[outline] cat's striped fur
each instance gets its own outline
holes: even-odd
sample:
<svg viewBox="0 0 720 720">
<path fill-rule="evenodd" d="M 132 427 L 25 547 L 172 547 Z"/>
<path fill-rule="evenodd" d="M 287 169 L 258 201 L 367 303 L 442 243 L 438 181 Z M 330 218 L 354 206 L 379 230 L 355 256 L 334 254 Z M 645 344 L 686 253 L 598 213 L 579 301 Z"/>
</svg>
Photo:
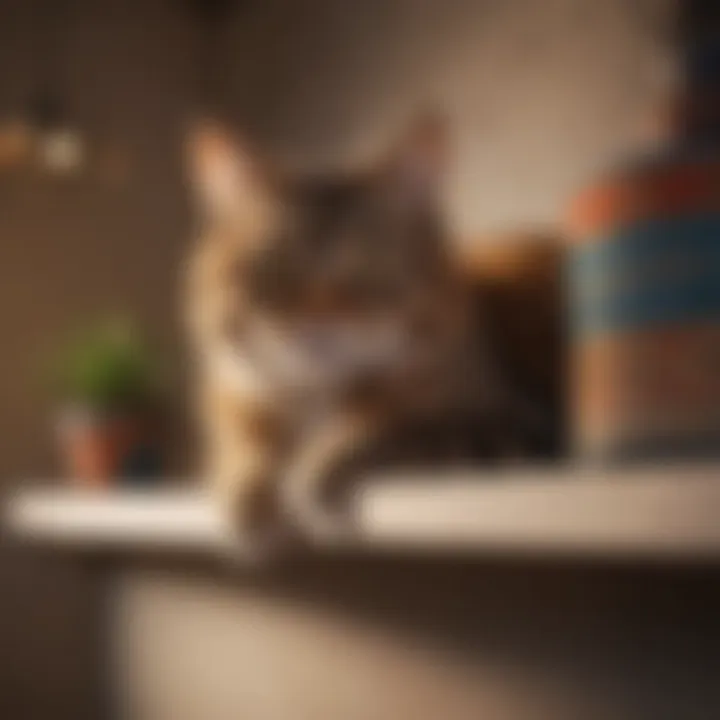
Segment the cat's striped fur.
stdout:
<svg viewBox="0 0 720 720">
<path fill-rule="evenodd" d="M 488 457 L 522 452 L 508 416 L 503 387 L 490 361 L 485 333 L 479 328 L 477 296 L 451 254 L 441 209 L 439 188 L 445 153 L 442 129 L 434 122 L 416 124 L 385 160 L 370 170 L 319 177 L 288 178 L 272 175 L 236 140 L 216 127 L 203 127 L 190 140 L 190 165 L 203 219 L 203 231 L 190 259 L 187 312 L 197 354 L 209 477 L 237 529 L 247 531 L 276 527 L 289 519 L 312 531 L 336 529 L 321 499 L 346 484 L 352 468 L 373 461 L 435 457 L 441 444 L 447 454 Z"/>
</svg>

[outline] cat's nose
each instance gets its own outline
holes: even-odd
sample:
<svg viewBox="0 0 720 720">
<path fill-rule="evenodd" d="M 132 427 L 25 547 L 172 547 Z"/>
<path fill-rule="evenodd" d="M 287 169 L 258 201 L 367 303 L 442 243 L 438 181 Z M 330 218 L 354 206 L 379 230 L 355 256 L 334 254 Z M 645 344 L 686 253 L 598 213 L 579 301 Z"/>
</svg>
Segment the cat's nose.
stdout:
<svg viewBox="0 0 720 720">
<path fill-rule="evenodd" d="M 339 294 L 331 288 L 322 286 L 317 286 L 310 289 L 306 303 L 306 311 L 313 317 L 319 319 L 330 317 L 337 313 L 340 309 Z"/>
</svg>

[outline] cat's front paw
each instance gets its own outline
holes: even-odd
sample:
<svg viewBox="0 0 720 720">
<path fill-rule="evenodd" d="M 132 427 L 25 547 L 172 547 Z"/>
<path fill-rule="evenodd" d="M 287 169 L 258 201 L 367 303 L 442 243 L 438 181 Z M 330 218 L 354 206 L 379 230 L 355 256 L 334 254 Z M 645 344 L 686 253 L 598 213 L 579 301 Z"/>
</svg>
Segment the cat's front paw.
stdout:
<svg viewBox="0 0 720 720">
<path fill-rule="evenodd" d="M 352 500 L 357 484 L 358 473 L 377 428 L 370 418 L 363 415 L 354 414 L 341 417 L 334 417 L 301 445 L 286 467 L 280 483 L 283 505 L 290 519 L 299 528 L 301 535 L 311 541 L 342 541 L 355 534 L 357 529 L 353 521 Z"/>
<path fill-rule="evenodd" d="M 227 548 L 230 554 L 251 561 L 260 561 L 277 553 L 289 538 L 289 526 L 285 519 L 275 482 L 265 477 L 256 479 L 243 478 L 221 494 L 221 510 L 227 543 Z"/>
<path fill-rule="evenodd" d="M 349 539 L 356 530 L 353 520 L 352 499 L 357 476 L 355 463 L 342 458 L 322 467 L 311 463 L 296 462 L 290 465 L 285 473 L 281 487 L 283 509 L 289 521 L 298 528 L 299 534 L 311 542 L 343 541 Z"/>
</svg>

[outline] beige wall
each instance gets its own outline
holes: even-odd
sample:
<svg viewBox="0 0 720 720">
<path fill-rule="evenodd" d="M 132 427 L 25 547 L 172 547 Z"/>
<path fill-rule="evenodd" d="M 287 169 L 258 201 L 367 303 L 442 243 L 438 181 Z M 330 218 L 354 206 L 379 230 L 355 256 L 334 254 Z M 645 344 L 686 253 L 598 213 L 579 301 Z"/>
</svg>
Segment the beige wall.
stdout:
<svg viewBox="0 0 720 720">
<path fill-rule="evenodd" d="M 448 110 L 456 138 L 457 158 L 448 185 L 452 219 L 462 236 L 502 226 L 553 222 L 569 189 L 630 142 L 637 122 L 661 86 L 670 53 L 663 29 L 670 0 L 629 3 L 622 0 L 504 0 L 500 2 L 461 0 L 265 0 L 247 3 L 224 33 L 225 66 L 220 70 L 227 108 L 272 152 L 295 163 L 325 163 L 366 153 L 404 119 L 414 105 L 437 100 Z M 62 183 L 40 178 L 0 178 L 0 331 L 0 480 L 9 487 L 22 477 L 54 474 L 46 404 L 35 383 L 35 369 L 47 344 L 71 322 L 108 309 L 130 309 L 153 331 L 168 355 L 173 373 L 182 378 L 182 347 L 176 319 L 176 278 L 190 224 L 180 177 L 179 129 L 190 105 L 193 43 L 189 21 L 171 0 L 81 0 L 68 4 L 68 52 L 63 74 L 68 107 L 93 142 L 118 141 L 131 159 L 129 183 L 111 188 L 87 175 Z M 87 707 L 93 654 L 82 579 L 53 558 L 53 573 L 3 552 L 0 569 L 3 585 L 0 610 L 0 716 L 79 718 Z M 35 1 L 7 0 L 0 4 L 0 115 L 18 113 L 32 88 Z M 134 595 L 129 607 L 141 620 L 173 601 L 158 589 Z M 175 442 L 175 464 L 183 467 L 184 443 Z M 230 614 L 220 621 L 220 630 L 232 625 Z"/>
<path fill-rule="evenodd" d="M 437 103 L 448 115 L 457 153 L 448 186 L 452 219 L 462 235 L 509 226 L 554 223 L 572 189 L 634 142 L 656 100 L 672 78 L 673 64 L 669 31 L 673 1 L 579 0 L 391 0 L 308 0 L 292 3 L 268 0 L 252 5 L 228 33 L 229 48 L 227 89 L 235 114 L 282 155 L 300 162 L 333 161 L 364 154 L 404 121 L 413 108 Z"/>
</svg>

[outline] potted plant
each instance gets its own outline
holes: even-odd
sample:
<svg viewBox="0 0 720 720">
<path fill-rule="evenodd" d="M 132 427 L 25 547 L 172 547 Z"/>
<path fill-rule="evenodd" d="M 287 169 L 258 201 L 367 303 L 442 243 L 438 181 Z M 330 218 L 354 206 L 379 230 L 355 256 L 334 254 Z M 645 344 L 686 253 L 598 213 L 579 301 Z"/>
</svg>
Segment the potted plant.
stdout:
<svg viewBox="0 0 720 720">
<path fill-rule="evenodd" d="M 137 331 L 127 323 L 107 322 L 73 335 L 62 345 L 51 366 L 51 385 L 58 412 L 57 433 L 63 463 L 70 476 L 81 484 L 105 486 L 118 479 L 137 480 L 156 476 L 160 469 L 159 414 L 161 394 L 158 371 L 153 355 Z"/>
</svg>

